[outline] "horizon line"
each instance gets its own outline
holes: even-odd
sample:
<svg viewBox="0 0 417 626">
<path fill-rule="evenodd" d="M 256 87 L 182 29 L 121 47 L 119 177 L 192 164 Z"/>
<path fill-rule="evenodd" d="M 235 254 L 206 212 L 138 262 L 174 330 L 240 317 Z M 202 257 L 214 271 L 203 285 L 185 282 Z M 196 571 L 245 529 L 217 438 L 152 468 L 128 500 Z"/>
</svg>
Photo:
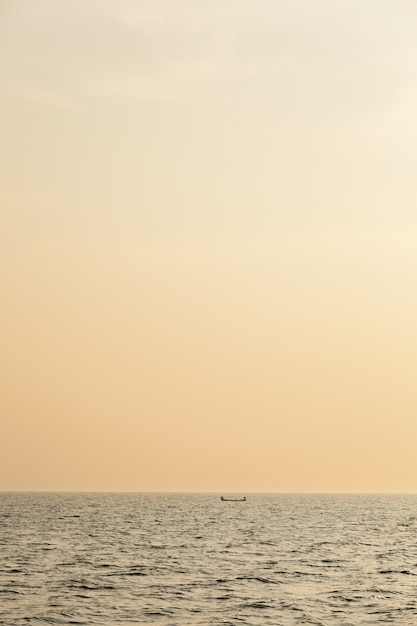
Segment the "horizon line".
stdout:
<svg viewBox="0 0 417 626">
<path fill-rule="evenodd" d="M 111 490 L 67 489 L 0 489 L 0 494 L 22 493 L 44 494 L 49 493 L 54 494 L 111 494 L 170 495 L 219 495 L 223 494 L 270 495 L 417 495 L 417 491 L 324 491 L 257 491 L 225 490 L 221 491 L 189 490 Z"/>
</svg>

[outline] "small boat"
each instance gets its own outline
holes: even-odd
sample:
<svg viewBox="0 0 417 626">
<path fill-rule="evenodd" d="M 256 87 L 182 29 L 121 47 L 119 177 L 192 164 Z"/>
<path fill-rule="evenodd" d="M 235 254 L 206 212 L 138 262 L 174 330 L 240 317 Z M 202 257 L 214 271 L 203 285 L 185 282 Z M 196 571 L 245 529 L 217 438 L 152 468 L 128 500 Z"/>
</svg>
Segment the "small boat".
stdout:
<svg viewBox="0 0 417 626">
<path fill-rule="evenodd" d="M 220 497 L 221 501 L 230 502 L 244 502 L 246 501 L 246 497 L 245 496 L 240 498 L 226 498 L 223 496 Z"/>
</svg>

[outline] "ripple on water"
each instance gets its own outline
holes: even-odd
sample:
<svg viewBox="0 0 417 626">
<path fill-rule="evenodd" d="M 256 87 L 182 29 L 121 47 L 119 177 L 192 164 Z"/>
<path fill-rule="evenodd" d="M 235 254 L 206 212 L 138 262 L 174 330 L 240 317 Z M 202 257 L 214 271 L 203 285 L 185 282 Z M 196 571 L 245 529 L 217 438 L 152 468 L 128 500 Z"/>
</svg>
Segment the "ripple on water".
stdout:
<svg viewBox="0 0 417 626">
<path fill-rule="evenodd" d="M 1 623 L 10 626 L 29 624 L 79 624 L 107 626 L 134 624 L 150 624 L 191 626 L 204 625 L 266 625 L 321 624 L 325 625 L 393 623 L 406 626 L 417 623 L 416 577 L 417 573 L 417 552 L 412 531 L 417 525 L 417 498 L 413 496 L 342 496 L 252 495 L 243 505 L 226 506 L 214 495 L 88 494 L 9 494 L 0 494 L 0 545 L 2 549 L 0 572 Z"/>
</svg>

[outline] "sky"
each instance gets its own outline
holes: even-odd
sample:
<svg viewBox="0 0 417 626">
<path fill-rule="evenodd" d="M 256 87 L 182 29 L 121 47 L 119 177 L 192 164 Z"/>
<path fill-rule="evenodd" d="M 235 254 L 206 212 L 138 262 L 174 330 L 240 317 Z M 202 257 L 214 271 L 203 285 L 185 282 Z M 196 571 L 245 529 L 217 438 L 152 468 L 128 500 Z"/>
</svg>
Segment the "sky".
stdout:
<svg viewBox="0 0 417 626">
<path fill-rule="evenodd" d="M 417 141 L 417 5 L 407 0 L 0 0 L 0 371 L 0 490 L 287 492 L 417 492 L 417 394 L 417 226 L 415 160 Z"/>
</svg>

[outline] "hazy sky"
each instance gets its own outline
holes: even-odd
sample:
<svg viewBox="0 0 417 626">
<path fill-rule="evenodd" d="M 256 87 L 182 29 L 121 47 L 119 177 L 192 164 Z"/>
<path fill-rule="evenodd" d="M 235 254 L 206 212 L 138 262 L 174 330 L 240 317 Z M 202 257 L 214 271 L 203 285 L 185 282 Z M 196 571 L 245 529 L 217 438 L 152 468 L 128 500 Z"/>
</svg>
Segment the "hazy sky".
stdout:
<svg viewBox="0 0 417 626">
<path fill-rule="evenodd" d="M 408 0 L 5 0 L 0 1 L 0 130 L 1 386 L 0 489 L 283 491 L 417 491 L 417 176 L 417 3 Z"/>
</svg>

